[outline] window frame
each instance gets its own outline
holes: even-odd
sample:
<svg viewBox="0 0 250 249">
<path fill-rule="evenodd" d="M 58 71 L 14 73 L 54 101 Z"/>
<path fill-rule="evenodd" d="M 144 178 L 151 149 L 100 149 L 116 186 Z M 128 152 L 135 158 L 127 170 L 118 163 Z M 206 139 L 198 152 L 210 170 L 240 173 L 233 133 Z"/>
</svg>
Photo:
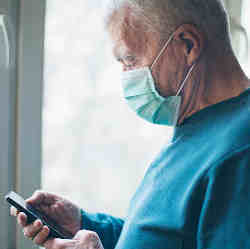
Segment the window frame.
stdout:
<svg viewBox="0 0 250 249">
<path fill-rule="evenodd" d="M 35 190 L 40 188 L 41 184 L 41 145 L 42 105 L 44 42 L 44 34 L 46 2 L 44 1 L 22 0 L 18 1 L 14 0 L 4 0 L 0 2 L 0 11 L 6 14 L 10 20 L 10 25 L 8 25 L 8 32 L 11 45 L 11 65 L 9 70 L 1 71 L 6 76 L 4 81 L 2 80 L 0 86 L 0 113 L 2 114 L 0 128 L 0 160 L 1 164 L 0 169 L 0 187 L 2 194 L 2 198 L 9 190 L 15 190 L 26 198 Z M 21 230 L 16 224 L 15 219 L 9 217 L 9 208 L 7 204 L 3 203 L 5 205 L 0 205 L 0 215 L 1 219 L 0 228 L 1 247 L 8 249 L 21 249 L 34 248 L 34 244 L 32 241 L 25 239 Z"/>
<path fill-rule="evenodd" d="M 19 8 L 19 30 L 18 35 L 17 74 L 18 81 L 17 92 L 17 125 L 16 132 L 17 136 L 16 163 L 16 190 L 25 197 L 30 196 L 33 192 L 41 187 L 42 135 L 42 108 L 43 86 L 44 45 L 45 33 L 45 23 L 46 1 L 21 0 Z M 25 239 L 21 230 L 19 228 L 17 235 L 17 248 L 20 249 L 30 248 L 34 246 L 33 242 Z"/>
<path fill-rule="evenodd" d="M 9 69 L 5 68 L 1 68 L 0 101 L 0 111 L 1 115 L 0 130 L 0 179 L 0 183 L 1 197 L 3 198 L 6 193 L 15 185 L 15 163 L 16 157 L 15 139 L 16 141 L 15 132 L 15 119 L 16 97 L 16 68 L 15 53 L 16 47 L 14 42 L 12 44 Z M 16 224 L 14 220 L 9 218 L 9 209 L 7 205 L 0 205 L 0 235 L 1 245 L 4 248 L 15 248 L 16 240 Z M 16 36 L 16 27 L 17 17 L 16 13 L 17 5 L 12 1 L 8 3 L 7 1 L 0 1 L 0 10 L 1 14 L 9 16 L 9 17 L 8 28 L 9 40 L 14 41 Z M 13 236 L 9 236 L 9 234 L 13 234 Z"/>
</svg>

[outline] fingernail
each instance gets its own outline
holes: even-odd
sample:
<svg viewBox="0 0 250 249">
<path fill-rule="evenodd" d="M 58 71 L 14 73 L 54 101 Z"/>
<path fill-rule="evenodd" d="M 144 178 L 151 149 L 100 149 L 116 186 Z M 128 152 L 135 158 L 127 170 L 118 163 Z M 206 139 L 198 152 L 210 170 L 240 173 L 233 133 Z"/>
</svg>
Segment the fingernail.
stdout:
<svg viewBox="0 0 250 249">
<path fill-rule="evenodd" d="M 25 213 L 21 212 L 20 211 L 19 216 L 22 221 L 26 220 L 26 216 L 27 217 Z"/>
<path fill-rule="evenodd" d="M 37 227 L 41 226 L 42 223 L 41 220 L 37 220 L 35 223 L 36 228 Z"/>
</svg>

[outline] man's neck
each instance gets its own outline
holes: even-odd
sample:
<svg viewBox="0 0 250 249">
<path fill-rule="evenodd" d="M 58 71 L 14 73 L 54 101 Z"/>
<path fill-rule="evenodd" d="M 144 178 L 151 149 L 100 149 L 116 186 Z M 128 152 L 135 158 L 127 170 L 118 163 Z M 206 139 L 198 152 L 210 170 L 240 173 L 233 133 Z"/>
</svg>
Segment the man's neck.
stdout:
<svg viewBox="0 0 250 249">
<path fill-rule="evenodd" d="M 190 79 L 191 89 L 189 86 L 189 93 L 187 88 L 183 97 L 183 103 L 180 118 L 178 124 L 182 123 L 184 119 L 203 109 L 207 107 L 218 103 L 237 96 L 246 90 L 250 85 L 250 80 L 246 76 L 239 64 L 237 60 L 233 54 L 205 62 L 199 62 L 195 71 Z"/>
</svg>

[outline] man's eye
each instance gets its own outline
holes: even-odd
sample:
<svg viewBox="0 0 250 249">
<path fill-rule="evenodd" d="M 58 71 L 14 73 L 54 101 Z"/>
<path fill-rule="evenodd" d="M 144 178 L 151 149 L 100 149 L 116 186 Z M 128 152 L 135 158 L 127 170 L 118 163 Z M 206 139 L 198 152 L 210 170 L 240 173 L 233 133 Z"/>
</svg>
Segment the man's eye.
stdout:
<svg viewBox="0 0 250 249">
<path fill-rule="evenodd" d="M 125 64 L 127 65 L 131 65 L 135 63 L 136 61 L 135 57 L 133 56 L 126 56 L 124 59 Z"/>
<path fill-rule="evenodd" d="M 127 68 L 131 68 L 131 67 L 135 66 L 136 62 L 135 57 L 131 56 L 127 56 L 124 60 L 124 64 Z"/>
<path fill-rule="evenodd" d="M 131 55 L 129 55 L 125 57 L 125 60 L 130 61 L 130 62 L 135 61 L 135 57 Z"/>
</svg>

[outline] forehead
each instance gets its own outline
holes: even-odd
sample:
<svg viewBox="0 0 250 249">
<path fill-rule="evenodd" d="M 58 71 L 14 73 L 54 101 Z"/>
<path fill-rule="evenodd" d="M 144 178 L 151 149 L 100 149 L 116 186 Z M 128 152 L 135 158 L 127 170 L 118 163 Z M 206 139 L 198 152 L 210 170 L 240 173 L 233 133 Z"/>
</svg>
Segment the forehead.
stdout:
<svg viewBox="0 0 250 249">
<path fill-rule="evenodd" d="M 147 44 L 150 42 L 150 38 L 149 34 L 146 30 L 146 26 L 140 18 L 140 17 L 134 15 L 129 8 L 123 8 L 118 11 L 114 11 L 109 17 L 108 30 L 110 34 L 113 45 L 113 51 L 115 55 L 127 53 L 133 53 L 139 55 L 145 53 L 147 48 Z"/>
<path fill-rule="evenodd" d="M 132 30 L 134 29 L 130 27 L 126 27 L 126 31 L 124 27 L 117 27 L 117 30 L 111 34 L 112 46 L 113 50 L 113 54 L 117 57 L 128 54 L 133 54 L 138 55 L 138 56 L 146 53 L 147 47 L 149 41 L 146 37 L 142 30 L 136 30 L 138 31 Z"/>
</svg>

